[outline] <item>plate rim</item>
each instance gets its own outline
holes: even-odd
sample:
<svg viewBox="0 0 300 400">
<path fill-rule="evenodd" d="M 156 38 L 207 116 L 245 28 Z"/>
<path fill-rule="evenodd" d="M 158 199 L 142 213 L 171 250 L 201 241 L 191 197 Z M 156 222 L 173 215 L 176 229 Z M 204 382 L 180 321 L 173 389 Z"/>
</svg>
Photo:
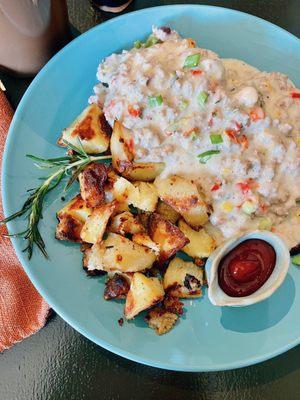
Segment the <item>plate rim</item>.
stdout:
<svg viewBox="0 0 300 400">
<path fill-rule="evenodd" d="M 20 242 L 15 238 L 11 238 L 12 243 L 18 259 L 30 280 L 34 286 L 41 295 L 59 316 L 81 334 L 93 342 L 107 350 L 117 355 L 132 361 L 145 365 L 162 369 L 187 372 L 201 372 L 222 371 L 240 368 L 256 364 L 273 358 L 283 353 L 300 344 L 300 333 L 298 338 L 275 350 L 264 354 L 260 356 L 254 356 L 241 361 L 224 363 L 219 363 L 212 366 L 195 365 L 191 366 L 187 366 L 180 364 L 160 362 L 155 359 L 141 357 L 137 354 L 127 351 L 120 347 L 98 338 L 83 328 L 79 322 L 68 316 L 60 306 L 56 304 L 55 299 L 31 273 L 30 261 L 21 249 Z M 8 190 L 6 174 L 10 156 L 10 150 L 13 145 L 13 139 L 16 134 L 15 126 L 20 120 L 28 99 L 35 88 L 39 83 L 40 78 L 47 74 L 48 70 L 65 51 L 75 45 L 93 32 L 101 29 L 115 23 L 120 19 L 125 19 L 134 15 L 146 13 L 153 9 L 181 9 L 190 9 L 194 8 L 206 10 L 211 10 L 217 12 L 221 11 L 243 15 L 248 18 L 256 20 L 260 23 L 267 24 L 273 29 L 280 31 L 294 40 L 300 41 L 298 37 L 285 29 L 273 23 L 255 15 L 234 9 L 230 8 L 210 5 L 190 4 L 178 4 L 174 5 L 166 5 L 150 7 L 145 8 L 117 16 L 95 26 L 76 37 L 50 59 L 35 77 L 24 93 L 12 119 L 7 136 L 3 154 L 1 177 L 1 190 L 4 216 L 8 215 L 9 206 L 7 196 Z M 13 223 L 8 223 L 9 230 Z"/>
</svg>

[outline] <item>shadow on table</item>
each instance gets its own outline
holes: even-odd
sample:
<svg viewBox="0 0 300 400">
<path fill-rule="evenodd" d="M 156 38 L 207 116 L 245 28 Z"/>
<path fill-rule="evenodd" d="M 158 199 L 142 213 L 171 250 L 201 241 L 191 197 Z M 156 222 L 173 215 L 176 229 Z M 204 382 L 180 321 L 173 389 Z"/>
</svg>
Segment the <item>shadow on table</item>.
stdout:
<svg viewBox="0 0 300 400">
<path fill-rule="evenodd" d="M 151 391 L 152 395 L 145 398 L 173 399 L 172 400 L 183 398 L 183 394 L 191 400 L 206 400 L 211 399 L 215 400 L 236 399 L 244 398 L 251 399 L 268 399 L 272 397 L 274 399 L 282 399 L 283 390 L 271 395 L 270 389 L 274 390 L 273 382 L 278 380 L 298 370 L 299 370 L 300 348 L 299 346 L 286 353 L 268 361 L 249 367 L 229 371 L 225 371 L 204 373 L 186 373 L 162 370 L 144 366 L 121 358 L 105 351 L 106 356 L 115 367 L 119 374 L 126 378 L 127 386 L 136 385 L 136 375 L 138 375 L 139 385 L 144 388 L 148 386 Z M 265 387 L 265 389 L 270 396 L 263 397 L 260 387 Z M 296 397 L 290 396 L 286 392 L 285 399 L 296 399 Z M 271 382 L 273 385 L 266 385 Z M 246 397 L 243 397 L 243 392 Z"/>
</svg>

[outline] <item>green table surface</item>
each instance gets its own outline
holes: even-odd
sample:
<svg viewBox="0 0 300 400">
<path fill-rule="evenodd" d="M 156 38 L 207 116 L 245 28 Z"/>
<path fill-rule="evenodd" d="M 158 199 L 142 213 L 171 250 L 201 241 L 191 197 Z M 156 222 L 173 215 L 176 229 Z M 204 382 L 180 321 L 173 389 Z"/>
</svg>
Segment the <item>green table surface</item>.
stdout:
<svg viewBox="0 0 300 400">
<path fill-rule="evenodd" d="M 69 326 L 57 315 L 53 314 L 46 326 L 39 332 L 0 355 L 0 400 L 30 400 L 34 399 L 49 400 L 59 399 L 66 400 L 89 399 L 144 399 L 173 400 L 182 399 L 248 400 L 252 399 L 281 400 L 300 399 L 300 350 L 299 346 L 280 356 L 255 366 L 236 370 L 214 373 L 184 373 L 165 371 L 137 364 L 110 353 L 86 339 Z M 244 0 L 202 1 L 176 1 L 136 0 L 127 8 L 126 12 L 156 5 L 187 3 L 218 5 L 236 9 L 259 16 L 280 26 L 300 37 L 300 0 Z M 87 0 L 68 0 L 70 20 L 75 29 L 74 34 L 82 32 L 114 15 L 94 13 Z M 0 77 L 7 88 L 7 96 L 15 108 L 29 83 L 30 79 L 16 79 L 0 73 Z"/>
</svg>

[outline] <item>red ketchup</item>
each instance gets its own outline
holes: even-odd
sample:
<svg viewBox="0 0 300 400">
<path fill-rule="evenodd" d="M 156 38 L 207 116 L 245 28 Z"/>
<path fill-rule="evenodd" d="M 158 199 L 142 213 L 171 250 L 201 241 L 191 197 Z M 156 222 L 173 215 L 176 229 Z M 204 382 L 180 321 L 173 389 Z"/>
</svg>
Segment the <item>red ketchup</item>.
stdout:
<svg viewBox="0 0 300 400">
<path fill-rule="evenodd" d="M 276 254 L 274 248 L 266 241 L 259 239 L 248 239 L 241 243 L 222 258 L 218 268 L 218 281 L 221 288 L 226 294 L 232 297 L 238 297 L 249 296 L 260 288 L 269 278 L 275 266 L 276 260 Z"/>
</svg>

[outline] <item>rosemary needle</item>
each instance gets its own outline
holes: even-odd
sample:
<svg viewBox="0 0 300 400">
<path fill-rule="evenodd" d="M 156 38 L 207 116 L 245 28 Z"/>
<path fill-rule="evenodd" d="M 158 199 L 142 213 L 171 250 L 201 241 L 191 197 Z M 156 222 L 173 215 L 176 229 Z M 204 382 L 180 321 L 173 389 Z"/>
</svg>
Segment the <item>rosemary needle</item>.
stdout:
<svg viewBox="0 0 300 400">
<path fill-rule="evenodd" d="M 104 160 L 111 159 L 111 155 L 98 155 L 92 156 L 87 154 L 84 150 L 80 141 L 78 147 L 66 141 L 65 143 L 70 151 L 70 155 L 62 157 L 46 159 L 27 154 L 27 157 L 33 160 L 38 168 L 43 169 L 49 169 L 54 171 L 48 177 L 42 178 L 43 182 L 41 185 L 34 189 L 27 191 L 29 194 L 27 199 L 20 210 L 6 218 L 0 221 L 1 225 L 27 214 L 27 226 L 25 230 L 8 236 L 24 238 L 27 242 L 26 246 L 23 251 L 27 251 L 29 259 L 32 257 L 33 249 L 35 244 L 45 257 L 49 258 L 45 248 L 45 244 L 38 227 L 42 214 L 43 206 L 46 195 L 59 185 L 64 177 L 72 172 L 71 176 L 68 181 L 64 189 L 65 192 L 70 188 L 82 170 L 90 163 Z"/>
</svg>

